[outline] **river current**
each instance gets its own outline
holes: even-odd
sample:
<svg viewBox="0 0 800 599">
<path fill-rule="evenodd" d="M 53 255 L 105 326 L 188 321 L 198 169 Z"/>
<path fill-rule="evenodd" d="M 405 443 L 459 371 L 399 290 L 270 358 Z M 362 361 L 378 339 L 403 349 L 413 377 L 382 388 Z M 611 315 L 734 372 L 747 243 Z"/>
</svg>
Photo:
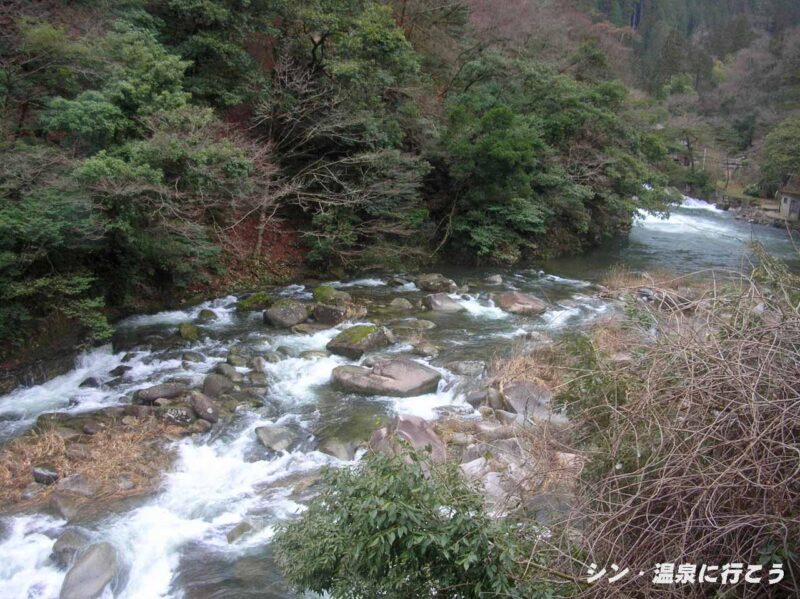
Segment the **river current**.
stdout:
<svg viewBox="0 0 800 599">
<path fill-rule="evenodd" d="M 79 357 L 74 370 L 37 387 L 20 389 L 0 398 L 0 443 L 30 430 L 39 414 L 56 411 L 79 413 L 127 403 L 134 390 L 170 380 L 185 380 L 199 386 L 206 374 L 225 358 L 230 347 L 242 347 L 256 353 L 274 351 L 284 358 L 267 365 L 269 407 L 241 410 L 230 424 L 216 425 L 212 432 L 176 442 L 177 459 L 157 493 L 119 512 L 77 524 L 94 541 L 110 541 L 118 551 L 123 567 L 112 596 L 147 599 L 159 597 L 292 597 L 274 567 L 268 546 L 276 523 L 303 510 L 303 496 L 295 491 L 296 482 L 325 466 L 346 467 L 351 464 L 316 450 L 322 438 L 361 438 L 392 413 L 410 413 L 433 419 L 447 405 L 468 414 L 472 409 L 464 400 L 460 377 L 443 366 L 452 360 L 489 360 L 537 331 L 552 335 L 584 325 L 612 311 L 614 306 L 595 296 L 595 286 L 612 265 L 621 264 L 637 270 L 660 270 L 684 273 L 748 267 L 748 243 L 759 239 L 769 250 L 797 265 L 797 255 L 785 231 L 744 223 L 704 202 L 688 198 L 665 219 L 641 214 L 630 233 L 583 256 L 553 260 L 535 269 L 510 270 L 438 269 L 471 289 L 468 294 L 451 296 L 467 309 L 459 314 L 415 314 L 436 324 L 425 336 L 443 351 L 435 360 L 414 357 L 442 371 L 443 378 L 436 393 L 405 399 L 353 396 L 333 390 L 328 381 L 336 365 L 358 362 L 338 356 L 301 356 L 302 351 L 323 350 L 328 341 L 353 322 L 305 336 L 267 328 L 258 313 L 244 316 L 235 311 L 236 297 L 217 298 L 189 309 L 134 316 L 116 325 L 121 335 L 171 334 L 181 322 L 194 322 L 201 309 L 213 309 L 219 319 L 203 326 L 204 336 L 189 348 L 203 355 L 201 362 L 187 363 L 175 349 L 136 351 L 127 357 L 129 369 L 119 381 L 108 372 L 123 363 L 124 352 L 115 353 L 106 345 Z M 54 541 L 68 522 L 47 512 L 0 517 L 0 598 L 57 598 L 65 573 L 49 560 Z M 425 295 L 412 284 L 391 288 L 381 276 L 333 283 L 359 298 L 382 304 L 398 296 L 413 300 Z M 536 318 L 510 315 L 495 307 L 489 296 L 500 289 L 525 291 L 549 301 L 546 314 Z M 273 455 L 259 445 L 253 429 L 272 422 L 292 427 L 306 439 L 297 450 Z M 231 544 L 225 535 L 243 520 L 251 524 L 254 530 Z M 277 291 L 287 297 L 310 298 L 310 289 L 293 284 Z M 487 275 L 502 274 L 503 287 L 486 285 Z M 388 353 L 407 354 L 412 347 L 400 341 Z M 90 376 L 104 383 L 98 388 L 79 387 Z"/>
</svg>

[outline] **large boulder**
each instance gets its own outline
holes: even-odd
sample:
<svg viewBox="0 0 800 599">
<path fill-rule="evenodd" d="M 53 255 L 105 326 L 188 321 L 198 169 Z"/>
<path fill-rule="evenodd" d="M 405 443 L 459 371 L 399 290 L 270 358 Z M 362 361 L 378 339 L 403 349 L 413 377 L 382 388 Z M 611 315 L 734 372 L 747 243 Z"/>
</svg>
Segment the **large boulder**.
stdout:
<svg viewBox="0 0 800 599">
<path fill-rule="evenodd" d="M 349 293 L 334 288 L 333 286 L 323 285 L 314 289 L 312 292 L 313 297 L 316 302 L 324 304 L 339 304 L 350 303 L 352 302 L 352 298 Z"/>
<path fill-rule="evenodd" d="M 379 361 L 372 369 L 361 366 L 340 366 L 333 369 L 332 380 L 337 386 L 347 391 L 363 394 L 402 397 L 408 397 L 435 392 L 441 377 L 440 373 L 429 367 L 409 359 L 394 359 Z"/>
<path fill-rule="evenodd" d="M 278 328 L 289 328 L 306 320 L 311 315 L 312 306 L 293 300 L 285 299 L 277 302 L 271 307 L 264 311 L 263 316 L 266 323 Z"/>
<path fill-rule="evenodd" d="M 454 313 L 465 311 L 465 307 L 461 304 L 453 299 L 446 293 L 437 293 L 423 297 L 423 304 L 427 309 L 439 312 Z"/>
<path fill-rule="evenodd" d="M 118 570 L 118 561 L 116 549 L 110 543 L 99 543 L 88 546 L 79 556 L 65 576 L 58 599 L 95 599 L 101 596 L 106 588 L 116 577 Z"/>
<path fill-rule="evenodd" d="M 289 428 L 275 424 L 267 424 L 256 428 L 255 433 L 258 439 L 265 447 L 274 451 L 286 451 L 293 447 L 297 442 L 297 435 Z"/>
<path fill-rule="evenodd" d="M 357 325 L 341 332 L 327 344 L 326 349 L 332 353 L 354 359 L 360 358 L 365 352 L 383 348 L 390 345 L 395 341 L 392 335 L 386 328 L 373 325 Z"/>
<path fill-rule="evenodd" d="M 387 426 L 377 430 L 372 435 L 369 442 L 369 446 L 372 450 L 391 455 L 395 455 L 402 451 L 403 445 L 400 441 L 406 443 L 415 450 L 430 450 L 431 459 L 438 464 L 446 460 L 446 450 L 445 445 L 429 423 L 421 417 L 410 415 L 399 415 Z"/>
<path fill-rule="evenodd" d="M 546 306 L 545 302 L 530 295 L 515 291 L 510 291 L 495 296 L 495 303 L 503 310 L 511 313 L 525 315 L 540 315 L 546 311 Z"/>
<path fill-rule="evenodd" d="M 349 302 L 342 302 L 333 304 L 316 304 L 313 314 L 315 319 L 318 323 L 334 326 L 348 320 L 354 320 L 365 317 L 367 313 L 366 308 L 360 305 Z"/>
<path fill-rule="evenodd" d="M 184 383 L 163 383 L 145 389 L 141 389 L 135 392 L 133 399 L 134 403 L 144 405 L 152 404 L 158 399 L 172 399 L 180 396 L 187 392 L 188 388 Z"/>
<path fill-rule="evenodd" d="M 419 275 L 416 279 L 415 283 L 421 290 L 434 293 L 447 292 L 452 293 L 458 291 L 458 286 L 453 280 L 449 279 L 438 273 L 427 274 Z"/>
</svg>

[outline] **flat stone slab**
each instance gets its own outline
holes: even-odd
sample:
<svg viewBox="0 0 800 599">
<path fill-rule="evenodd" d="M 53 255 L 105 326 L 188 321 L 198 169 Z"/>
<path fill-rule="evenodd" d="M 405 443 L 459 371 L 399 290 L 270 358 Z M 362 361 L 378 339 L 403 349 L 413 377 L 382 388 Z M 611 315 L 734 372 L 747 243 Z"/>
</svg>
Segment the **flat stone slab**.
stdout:
<svg viewBox="0 0 800 599">
<path fill-rule="evenodd" d="M 377 362 L 372 369 L 361 366 L 340 366 L 334 369 L 332 375 L 333 383 L 344 390 L 361 394 L 400 397 L 408 397 L 435 392 L 441 377 L 440 373 L 433 369 L 409 359 L 394 359 Z"/>
</svg>

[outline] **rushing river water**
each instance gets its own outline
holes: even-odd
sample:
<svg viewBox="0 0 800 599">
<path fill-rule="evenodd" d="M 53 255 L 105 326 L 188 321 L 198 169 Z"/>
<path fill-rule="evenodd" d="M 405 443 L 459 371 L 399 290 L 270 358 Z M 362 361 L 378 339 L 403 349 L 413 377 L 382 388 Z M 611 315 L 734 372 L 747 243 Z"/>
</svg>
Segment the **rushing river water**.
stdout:
<svg viewBox="0 0 800 599">
<path fill-rule="evenodd" d="M 77 525 L 94 540 L 112 542 L 124 563 L 114 596 L 147 599 L 158 597 L 290 597 L 272 563 L 268 545 L 274 523 L 302 510 L 302 495 L 294 492 L 296 482 L 326 466 L 348 465 L 316 449 L 323 438 L 362 438 L 390 413 L 403 412 L 434 419 L 442 405 L 470 411 L 460 391 L 461 378 L 442 366 L 453 360 L 488 360 L 535 330 L 555 334 L 605 315 L 614 308 L 593 295 L 593 287 L 611 265 L 624 264 L 635 269 L 657 269 L 686 273 L 715 268 L 738 268 L 744 263 L 748 242 L 757 237 L 770 251 L 795 261 L 794 249 L 786 234 L 776 229 L 750 226 L 705 203 L 689 199 L 666 220 L 643 215 L 625 240 L 616 240 L 586 256 L 551 261 L 540 269 L 503 272 L 503 289 L 517 289 L 547 299 L 551 308 L 540 318 L 528 318 L 506 314 L 494 306 L 489 295 L 501 289 L 482 282 L 497 271 L 458 270 L 445 273 L 470 286 L 470 294 L 454 296 L 467 310 L 457 315 L 429 313 L 415 315 L 437 323 L 425 336 L 443 351 L 436 360 L 425 360 L 444 374 L 437 393 L 406 399 L 352 396 L 332 390 L 328 383 L 334 366 L 354 362 L 338 356 L 299 356 L 303 351 L 324 350 L 326 343 L 350 323 L 307 336 L 266 328 L 258 312 L 244 317 L 235 311 L 236 297 L 219 298 L 190 309 L 132 317 L 118 324 L 120 332 L 133 337 L 172 334 L 179 323 L 195 321 L 202 308 L 212 309 L 220 318 L 203 326 L 204 338 L 190 347 L 204 356 L 200 363 L 182 362 L 181 349 L 139 350 L 128 356 L 129 371 L 118 380 L 108 372 L 121 364 L 125 354 L 103 346 L 81 357 L 74 371 L 35 388 L 20 389 L 0 399 L 0 440 L 6 440 L 29 430 L 40 413 L 52 411 L 86 412 L 127 402 L 132 391 L 168 380 L 185 380 L 199 386 L 206 374 L 225 358 L 230 347 L 244 347 L 256 353 L 279 350 L 284 359 L 268 365 L 269 392 L 266 407 L 242 410 L 230 424 L 217 424 L 211 433 L 176 442 L 178 459 L 157 493 L 126 510 Z M 33 513 L 0 519 L 0 598 L 57 598 L 65 573 L 49 560 L 52 545 L 68 522 L 50 514 Z M 353 295 L 383 305 L 396 296 L 416 300 L 423 295 L 413 284 L 391 288 L 379 277 L 336 283 Z M 271 421 L 299 430 L 304 441 L 292 452 L 272 456 L 258 443 L 253 429 Z M 245 519 L 255 531 L 230 544 L 225 534 Z M 310 298 L 309 290 L 295 284 L 279 290 L 284 297 Z M 86 377 L 95 377 L 105 384 L 99 388 L 80 388 Z M 412 348 L 400 340 L 388 353 L 405 354 Z"/>
</svg>

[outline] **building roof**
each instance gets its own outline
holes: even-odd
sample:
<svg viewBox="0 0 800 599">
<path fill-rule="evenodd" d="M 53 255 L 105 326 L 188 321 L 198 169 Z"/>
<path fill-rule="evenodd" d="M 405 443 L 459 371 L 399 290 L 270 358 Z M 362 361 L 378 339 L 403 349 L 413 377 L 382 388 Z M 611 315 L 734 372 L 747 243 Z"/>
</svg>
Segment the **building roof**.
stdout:
<svg viewBox="0 0 800 599">
<path fill-rule="evenodd" d="M 796 176 L 791 176 L 788 181 L 784 186 L 779 189 L 779 193 L 791 195 L 800 197 L 800 177 Z"/>
</svg>

